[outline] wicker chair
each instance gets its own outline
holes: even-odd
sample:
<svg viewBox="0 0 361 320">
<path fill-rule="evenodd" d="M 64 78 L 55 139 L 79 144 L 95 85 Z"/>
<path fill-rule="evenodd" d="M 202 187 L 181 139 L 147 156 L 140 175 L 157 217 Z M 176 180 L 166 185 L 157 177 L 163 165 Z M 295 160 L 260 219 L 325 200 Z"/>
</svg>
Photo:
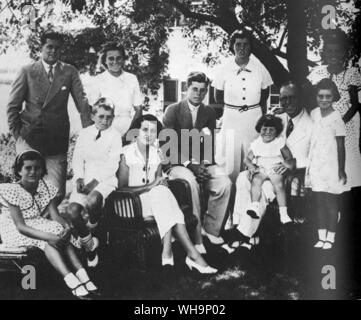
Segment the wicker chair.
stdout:
<svg viewBox="0 0 361 320">
<path fill-rule="evenodd" d="M 112 193 L 107 199 L 104 208 L 104 215 L 106 223 L 107 233 L 107 237 L 106 241 L 113 260 L 121 257 L 118 256 L 124 247 L 128 249 L 128 259 L 132 266 L 136 265 L 142 270 L 146 270 L 150 268 L 158 268 L 161 264 L 161 241 L 155 220 L 151 217 L 143 218 L 142 211 L 142 207 L 139 196 L 135 193 L 118 190 Z M 191 193 L 188 183 L 181 179 L 169 180 L 169 187 L 176 198 L 185 218 L 185 223 L 190 235 L 198 222 L 192 211 Z"/>
<path fill-rule="evenodd" d="M 9 247 L 5 245 L 1 242 L 1 236 L 0 239 L 0 272 L 19 271 L 24 274 L 23 267 L 30 264 L 33 265 L 38 264 L 41 258 L 40 251 L 38 248 L 32 247 Z"/>
</svg>

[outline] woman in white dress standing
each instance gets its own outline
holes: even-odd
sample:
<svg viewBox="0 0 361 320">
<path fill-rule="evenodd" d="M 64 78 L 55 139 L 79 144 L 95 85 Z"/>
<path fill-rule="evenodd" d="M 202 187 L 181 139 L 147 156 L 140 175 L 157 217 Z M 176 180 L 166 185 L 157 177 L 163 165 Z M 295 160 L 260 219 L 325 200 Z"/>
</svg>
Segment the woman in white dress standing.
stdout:
<svg viewBox="0 0 361 320">
<path fill-rule="evenodd" d="M 143 97 L 141 93 L 138 80 L 136 76 L 124 70 L 124 65 L 126 58 L 125 50 L 122 46 L 114 42 L 109 42 L 104 45 L 101 58 L 101 63 L 107 69 L 102 73 L 97 75 L 92 83 L 90 91 L 88 94 L 91 105 L 92 104 L 102 97 L 108 97 L 115 105 L 113 125 L 123 137 L 130 127 L 133 119 L 141 115 L 142 109 Z"/>
<path fill-rule="evenodd" d="M 226 165 L 226 169 L 232 181 L 235 182 L 239 172 L 244 170 L 243 162 L 248 150 L 250 143 L 256 138 L 258 134 L 255 129 L 255 125 L 257 121 L 266 111 L 266 104 L 269 92 L 269 87 L 273 82 L 269 73 L 265 67 L 255 58 L 250 56 L 252 48 L 252 43 L 253 35 L 247 30 L 240 30 L 233 33 L 230 40 L 230 50 L 236 57 L 220 68 L 212 84 L 215 89 L 215 98 L 218 103 L 224 103 L 224 110 L 222 124 L 220 146 L 227 146 L 225 150 L 216 150 L 216 160 L 218 164 L 222 163 Z"/>
<path fill-rule="evenodd" d="M 143 217 L 153 216 L 156 222 L 163 245 L 162 258 L 162 266 L 173 266 L 174 264 L 172 249 L 172 234 L 178 239 L 187 253 L 187 257 L 185 262 L 190 269 L 195 269 L 204 274 L 212 274 L 217 272 L 217 270 L 209 266 L 195 248 L 188 235 L 184 222 L 184 217 L 173 194 L 164 184 L 165 180 L 162 176 L 161 161 L 160 152 L 155 143 L 162 126 L 155 116 L 149 114 L 139 117 L 134 123 L 134 128 L 139 130 L 137 136 L 136 141 L 124 147 L 122 151 L 119 170 L 119 179 L 120 189 L 124 190 L 128 190 L 139 194 L 142 206 Z"/>
</svg>

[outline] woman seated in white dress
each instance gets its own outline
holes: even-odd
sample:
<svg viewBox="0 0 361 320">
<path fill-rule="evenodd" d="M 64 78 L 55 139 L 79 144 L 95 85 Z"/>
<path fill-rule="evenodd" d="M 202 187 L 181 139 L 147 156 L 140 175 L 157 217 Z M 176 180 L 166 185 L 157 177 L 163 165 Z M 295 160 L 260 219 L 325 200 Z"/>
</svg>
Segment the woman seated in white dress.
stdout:
<svg viewBox="0 0 361 320">
<path fill-rule="evenodd" d="M 172 234 L 178 239 L 187 253 L 187 257 L 185 262 L 190 269 L 195 269 L 204 274 L 212 274 L 217 272 L 217 270 L 209 266 L 195 248 L 188 235 L 184 222 L 184 216 L 178 205 L 177 201 L 169 189 L 164 185 L 166 181 L 162 176 L 160 152 L 156 145 L 156 140 L 162 126 L 155 116 L 147 114 L 142 116 L 134 122 L 134 128 L 137 129 L 136 141 L 124 147 L 121 155 L 119 179 L 120 187 L 123 190 L 135 192 L 140 195 L 144 217 L 153 216 L 157 224 L 162 242 L 163 246 L 162 257 L 162 265 L 174 265 L 172 249 Z"/>
</svg>

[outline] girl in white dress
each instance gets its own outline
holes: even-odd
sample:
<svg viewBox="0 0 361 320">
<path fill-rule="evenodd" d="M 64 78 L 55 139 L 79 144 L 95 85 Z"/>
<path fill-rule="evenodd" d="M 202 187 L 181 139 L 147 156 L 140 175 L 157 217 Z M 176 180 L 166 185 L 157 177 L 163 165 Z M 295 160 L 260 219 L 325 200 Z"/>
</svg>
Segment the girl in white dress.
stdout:
<svg viewBox="0 0 361 320">
<path fill-rule="evenodd" d="M 324 42 L 322 52 L 322 57 L 324 64 L 313 69 L 308 77 L 309 81 L 314 85 L 324 78 L 330 78 L 336 85 L 340 95 L 340 99 L 334 102 L 333 106 L 341 115 L 342 119 L 346 125 L 346 134 L 345 138 L 346 158 L 345 168 L 348 179 L 347 184 L 352 188 L 356 188 L 361 186 L 361 155 L 359 147 L 360 137 L 360 115 L 358 111 L 358 93 L 361 88 L 361 76 L 359 70 L 355 67 L 349 67 L 346 62 L 349 46 L 349 41 L 347 35 L 342 31 L 336 29 L 328 31 L 323 38 Z"/>
<path fill-rule="evenodd" d="M 161 125 L 155 116 L 147 114 L 141 117 L 135 121 L 134 126 L 138 131 L 136 141 L 124 147 L 121 156 L 119 180 L 121 190 L 128 190 L 139 194 L 141 198 L 143 217 L 153 216 L 157 224 L 163 245 L 162 258 L 162 265 L 174 266 L 172 249 L 171 245 L 172 235 L 176 236 L 187 253 L 186 264 L 191 269 L 195 269 L 204 274 L 212 274 L 217 272 L 217 270 L 209 266 L 195 248 L 189 237 L 185 227 L 183 214 L 178 205 L 177 201 L 169 189 L 162 183 L 166 182 L 162 176 L 161 161 L 158 149 L 155 144 Z"/>
<path fill-rule="evenodd" d="M 18 179 L 17 183 L 0 184 L 0 200 L 2 207 L 2 213 L 0 217 L 0 230 L 2 241 L 8 246 L 35 246 L 42 250 L 50 263 L 62 276 L 66 284 L 72 291 L 73 295 L 80 299 L 90 299 L 92 294 L 99 294 L 97 288 L 89 278 L 79 259 L 71 242 L 70 228 L 66 221 L 59 214 L 54 199 L 57 193 L 57 188 L 43 178 L 46 173 L 46 166 L 43 157 L 36 150 L 30 150 L 18 155 L 15 161 L 14 169 L 15 175 Z M 45 219 L 41 216 L 45 211 L 49 212 L 52 220 Z"/>
<path fill-rule="evenodd" d="M 316 87 L 316 96 L 318 107 L 312 111 L 311 116 L 314 121 L 314 127 L 311 142 L 309 157 L 309 163 L 306 172 L 306 185 L 311 187 L 314 195 L 318 219 L 318 233 L 319 241 L 315 244 L 315 248 L 331 249 L 334 242 L 339 209 L 338 196 L 350 187 L 346 187 L 347 177 L 345 171 L 345 141 L 346 129 L 340 114 L 333 107 L 333 103 L 339 100 L 340 96 L 336 84 L 326 77 L 320 81 Z"/>
<path fill-rule="evenodd" d="M 262 185 L 265 180 L 270 180 L 275 190 L 280 213 L 280 219 L 282 224 L 293 222 L 288 215 L 287 208 L 286 194 L 284 182 L 284 173 L 288 170 L 294 169 L 295 165 L 295 161 L 288 147 L 286 146 L 284 137 L 279 137 L 283 130 L 282 119 L 272 115 L 264 115 L 258 121 L 256 125 L 256 131 L 260 134 L 258 138 L 251 143 L 249 153 L 245 160 L 249 172 L 251 176 L 251 198 L 252 202 L 246 213 L 255 219 L 259 219 L 259 207 L 262 191 Z"/>
</svg>

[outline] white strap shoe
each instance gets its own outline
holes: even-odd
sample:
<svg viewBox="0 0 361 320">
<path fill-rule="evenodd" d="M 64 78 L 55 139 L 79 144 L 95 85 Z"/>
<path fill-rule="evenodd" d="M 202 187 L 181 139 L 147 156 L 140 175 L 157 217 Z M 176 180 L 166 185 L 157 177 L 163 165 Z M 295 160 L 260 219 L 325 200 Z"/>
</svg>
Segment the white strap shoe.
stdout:
<svg viewBox="0 0 361 320">
<path fill-rule="evenodd" d="M 192 270 L 193 268 L 197 270 L 199 273 L 204 274 L 213 274 L 217 273 L 218 270 L 212 267 L 208 266 L 202 266 L 198 264 L 191 259 L 187 256 L 185 262 L 189 269 Z"/>
</svg>

